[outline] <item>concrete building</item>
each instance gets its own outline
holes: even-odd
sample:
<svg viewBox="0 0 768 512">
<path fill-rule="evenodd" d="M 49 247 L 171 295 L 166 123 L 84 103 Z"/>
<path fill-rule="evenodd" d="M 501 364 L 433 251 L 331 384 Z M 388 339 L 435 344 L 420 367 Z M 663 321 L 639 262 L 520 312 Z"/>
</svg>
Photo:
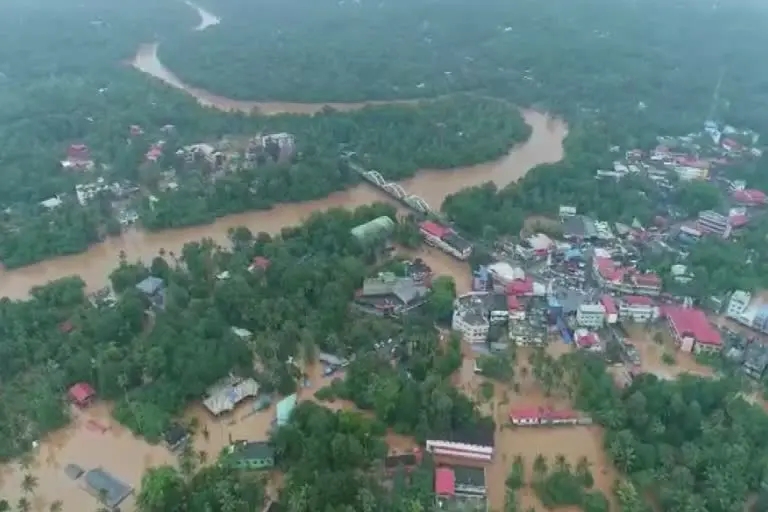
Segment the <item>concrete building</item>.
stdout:
<svg viewBox="0 0 768 512">
<path fill-rule="evenodd" d="M 699 213 L 697 223 L 698 229 L 704 233 L 709 233 L 723 238 L 727 238 L 730 236 L 732 228 L 729 217 L 723 215 L 711 210 L 706 210 Z"/>
<path fill-rule="evenodd" d="M 578 325 L 589 328 L 599 328 L 604 325 L 606 318 L 606 312 L 605 307 L 599 303 L 597 304 L 581 304 L 577 310 L 576 319 Z"/>
<path fill-rule="evenodd" d="M 52 210 L 57 208 L 63 204 L 63 200 L 57 195 L 42 201 L 38 204 L 49 210 Z"/>
<path fill-rule="evenodd" d="M 642 296 L 630 296 L 623 296 L 619 301 L 619 318 L 623 321 L 627 321 L 639 323 L 643 323 L 655 320 L 659 314 L 659 309 L 650 297 Z"/>
<path fill-rule="evenodd" d="M 718 352 L 722 347 L 722 339 L 719 332 L 711 325 L 704 312 L 695 308 L 689 308 L 676 306 L 663 307 L 662 314 L 667 320 L 670 332 L 681 351 L 697 353 L 704 352 Z"/>
<path fill-rule="evenodd" d="M 478 424 L 467 430 L 455 431 L 443 436 L 428 438 L 426 442 L 426 451 L 435 455 L 485 462 L 492 460 L 495 446 L 495 426 L 492 421 Z"/>
<path fill-rule="evenodd" d="M 676 173 L 681 181 L 704 180 L 708 178 L 709 174 L 709 170 L 706 168 L 702 168 L 690 166 L 682 165 L 678 165 L 673 168 Z"/>
<path fill-rule="evenodd" d="M 488 511 L 485 468 L 453 466 L 441 466 L 436 468 L 434 478 L 435 510 L 454 511 Z"/>
<path fill-rule="evenodd" d="M 368 312 L 383 315 L 398 315 L 420 306 L 424 303 L 429 291 L 429 287 L 419 283 L 412 277 L 398 277 L 391 273 L 381 273 L 378 277 L 364 279 L 363 287 L 356 293 L 355 304 Z"/>
<path fill-rule="evenodd" d="M 272 468 L 275 464 L 274 451 L 268 442 L 262 441 L 255 442 L 241 441 L 237 441 L 226 448 L 222 463 L 233 468 L 243 470 L 267 470 Z"/>
<path fill-rule="evenodd" d="M 727 318 L 739 319 L 745 312 L 751 303 L 752 295 L 750 292 L 740 290 L 736 290 L 732 294 L 727 306 L 726 313 Z"/>
<path fill-rule="evenodd" d="M 505 323 L 509 317 L 507 298 L 503 295 L 490 292 L 471 292 L 457 298 L 454 303 L 454 311 L 452 321 L 452 329 L 461 333 L 464 340 L 469 343 L 483 343 L 487 341 L 489 329 L 492 323 Z"/>
</svg>

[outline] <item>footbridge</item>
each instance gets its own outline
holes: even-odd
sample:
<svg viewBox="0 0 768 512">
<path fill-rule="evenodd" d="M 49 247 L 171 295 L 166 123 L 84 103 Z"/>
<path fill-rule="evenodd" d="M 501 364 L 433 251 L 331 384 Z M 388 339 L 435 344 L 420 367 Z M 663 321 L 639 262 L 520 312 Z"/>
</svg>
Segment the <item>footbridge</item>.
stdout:
<svg viewBox="0 0 768 512">
<path fill-rule="evenodd" d="M 440 217 L 439 212 L 432 209 L 428 203 L 422 198 L 414 194 L 410 194 L 399 184 L 395 182 L 388 182 L 377 170 L 367 170 L 356 164 L 348 162 L 349 167 L 356 172 L 367 181 L 397 200 L 415 212 L 436 217 Z"/>
</svg>

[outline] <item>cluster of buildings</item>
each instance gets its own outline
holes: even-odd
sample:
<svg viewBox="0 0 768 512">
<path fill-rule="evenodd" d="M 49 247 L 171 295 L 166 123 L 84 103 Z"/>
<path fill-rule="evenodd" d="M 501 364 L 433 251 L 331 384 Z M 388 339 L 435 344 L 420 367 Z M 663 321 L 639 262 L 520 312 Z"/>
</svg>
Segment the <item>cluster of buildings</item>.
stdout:
<svg viewBox="0 0 768 512">
<path fill-rule="evenodd" d="M 565 342 L 583 350 L 604 351 L 614 337 L 610 335 L 612 325 L 652 323 L 656 329 L 664 326 L 681 351 L 698 353 L 721 350 L 723 343 L 720 331 L 713 326 L 704 312 L 683 299 L 663 292 L 664 281 L 657 273 L 642 269 L 641 259 L 649 252 L 675 250 L 667 244 L 669 230 L 655 226 L 647 229 L 635 220 L 629 225 L 600 222 L 578 213 L 574 206 L 562 205 L 559 212 L 563 230 L 563 241 L 534 234 L 528 243 L 534 250 L 530 253 L 506 245 L 493 255 L 500 261 L 475 270 L 472 283 L 473 291 L 455 299 L 452 327 L 462 333 L 464 340 L 473 344 L 489 344 L 492 351 L 500 333 L 506 333 L 506 342 L 520 344 L 544 342 L 549 334 L 559 333 Z M 744 320 L 744 312 L 735 305 L 742 298 L 736 293 L 732 299 L 732 313 L 751 325 L 768 329 L 768 307 Z M 685 265 L 677 264 L 670 269 L 670 282 L 685 283 L 694 278 Z M 529 320 L 534 317 L 545 319 L 533 325 Z M 521 267 L 511 265 L 512 259 L 520 263 Z M 753 200 L 759 203 L 759 196 L 753 193 Z"/>
<path fill-rule="evenodd" d="M 753 297 L 752 293 L 742 290 L 736 290 L 731 295 L 727 303 L 725 312 L 725 316 L 739 323 L 762 333 L 768 333 L 768 306 L 761 297 Z"/>
<path fill-rule="evenodd" d="M 270 161 L 278 162 L 288 160 L 296 153 L 296 143 L 293 135 L 286 133 L 275 133 L 256 136 L 250 140 L 245 148 L 227 148 L 225 143 L 214 145 L 206 143 L 191 144 L 175 150 L 176 161 L 173 165 L 181 169 L 188 164 L 206 163 L 211 171 L 211 180 L 238 166 L 254 166 Z M 114 217 L 123 226 L 132 224 L 139 220 L 136 209 L 128 206 L 128 201 L 122 201 L 136 198 L 141 189 L 136 183 L 110 183 L 105 176 L 98 176 L 95 181 L 77 184 L 73 194 L 80 205 L 85 206 L 101 194 L 107 193 L 114 209 Z M 76 171 L 82 173 L 109 169 L 108 165 L 96 165 L 91 149 L 85 143 L 73 143 L 66 148 L 64 157 L 60 162 L 61 170 Z M 144 165 L 155 165 L 159 163 L 166 152 L 172 150 L 166 140 L 160 139 L 150 143 L 143 159 Z M 63 192 L 40 202 L 40 206 L 47 210 L 53 210 L 65 204 L 67 194 Z M 146 133 L 140 125 L 130 125 L 128 129 L 127 144 L 136 144 L 139 137 Z M 159 190 L 176 190 L 179 186 L 175 180 L 163 179 L 158 185 Z M 174 125 L 166 125 L 159 129 L 162 134 L 169 134 L 175 131 Z M 150 194 L 150 205 L 152 206 L 160 199 Z M 175 169 L 165 169 L 163 173 L 177 174 Z"/>
<path fill-rule="evenodd" d="M 543 300 L 547 293 L 547 287 L 526 274 L 520 267 L 512 267 L 508 262 L 498 262 L 478 270 L 473 283 L 476 290 L 455 298 L 452 329 L 461 333 L 464 340 L 472 344 L 479 344 L 492 341 L 494 328 L 501 329 L 506 337 L 515 339 L 518 344 L 531 344 L 542 343 L 545 337 L 543 321 L 539 315 L 529 315 L 528 310 L 537 299 Z"/>
<path fill-rule="evenodd" d="M 649 151 L 633 149 L 626 152 L 623 159 L 614 161 L 612 170 L 598 170 L 595 176 L 599 179 L 609 178 L 620 179 L 629 174 L 644 174 L 663 188 L 672 188 L 671 174 L 676 175 L 678 181 L 708 180 L 720 170 L 736 162 L 751 158 L 759 158 L 763 151 L 757 147 L 759 136 L 751 130 L 739 130 L 731 126 L 722 126 L 712 121 L 707 121 L 702 131 L 675 137 L 657 137 L 657 146 Z M 611 151 L 620 152 L 620 148 L 614 147 Z"/>
</svg>

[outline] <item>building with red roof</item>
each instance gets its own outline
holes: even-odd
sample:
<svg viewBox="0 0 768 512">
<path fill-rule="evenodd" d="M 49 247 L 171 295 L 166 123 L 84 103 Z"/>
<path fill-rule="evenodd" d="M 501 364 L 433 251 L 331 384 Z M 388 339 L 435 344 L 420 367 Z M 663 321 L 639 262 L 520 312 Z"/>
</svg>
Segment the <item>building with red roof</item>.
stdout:
<svg viewBox="0 0 768 512">
<path fill-rule="evenodd" d="M 448 466 L 441 465 L 435 468 L 434 479 L 434 488 L 436 500 L 437 510 L 488 510 L 487 503 L 487 490 L 485 469 L 481 467 L 453 465 Z"/>
<path fill-rule="evenodd" d="M 77 406 L 83 408 L 91 404 L 94 399 L 95 399 L 96 393 L 90 384 L 84 382 L 80 382 L 75 384 L 69 389 L 68 394 L 69 399 Z"/>
<path fill-rule="evenodd" d="M 470 243 L 458 235 L 455 231 L 448 227 L 436 222 L 427 220 L 419 223 L 420 232 L 427 244 L 436 247 L 453 256 L 462 260 L 466 260 L 472 253 L 473 247 Z"/>
<path fill-rule="evenodd" d="M 748 206 L 756 206 L 763 205 L 767 202 L 768 198 L 764 192 L 754 189 L 746 189 L 742 190 L 736 190 L 731 195 L 732 200 L 740 204 Z"/>
<path fill-rule="evenodd" d="M 68 147 L 66 154 L 66 159 L 60 162 L 63 168 L 67 169 L 82 170 L 90 170 L 94 165 L 91 157 L 90 150 L 85 144 L 73 144 Z"/>
<path fill-rule="evenodd" d="M 158 161 L 163 155 L 164 141 L 160 141 L 151 145 L 145 156 L 146 162 L 154 163 Z"/>
<path fill-rule="evenodd" d="M 251 265 L 247 269 L 252 272 L 258 269 L 265 271 L 268 269 L 271 264 L 271 261 L 265 257 L 261 256 L 256 256 L 252 261 Z"/>
<path fill-rule="evenodd" d="M 84 162 L 90 160 L 90 151 L 87 145 L 83 144 L 71 144 L 67 150 L 67 157 L 69 161 L 76 162 Z"/>
<path fill-rule="evenodd" d="M 618 318 L 618 311 L 614 298 L 607 294 L 605 294 L 600 297 L 600 302 L 603 306 L 605 311 L 605 320 L 608 324 L 612 324 L 617 322 Z"/>
<path fill-rule="evenodd" d="M 530 407 L 526 408 L 515 408 L 510 411 L 509 418 L 513 425 L 518 426 L 546 426 L 575 425 L 581 423 L 581 417 L 577 412 L 570 410 L 558 410 L 548 407 Z"/>
<path fill-rule="evenodd" d="M 625 293 L 656 296 L 661 292 L 662 285 L 662 281 L 660 277 L 654 273 L 642 273 L 633 267 L 624 267 L 613 262 L 611 258 L 597 256 L 593 258 L 593 271 L 596 279 L 603 287 L 620 292 Z"/>
<path fill-rule="evenodd" d="M 575 335 L 575 342 L 578 347 L 582 349 L 589 350 L 601 350 L 600 341 L 599 337 L 596 333 L 592 332 L 588 332 L 581 335 Z"/>
<path fill-rule="evenodd" d="M 507 295 L 520 297 L 521 296 L 532 296 L 534 289 L 534 279 L 530 277 L 526 277 L 522 279 L 516 279 L 511 282 L 507 285 L 506 290 Z"/>
<path fill-rule="evenodd" d="M 667 320 L 671 334 L 682 351 L 696 353 L 718 351 L 722 348 L 722 339 L 718 330 L 712 326 L 704 312 L 696 308 L 687 308 L 679 306 L 669 306 L 662 309 L 662 314 Z"/>
<path fill-rule="evenodd" d="M 745 226 L 749 223 L 749 217 L 745 214 L 737 214 L 729 217 L 729 222 L 732 229 L 737 229 L 741 228 Z"/>
<path fill-rule="evenodd" d="M 439 238 L 441 238 L 450 232 L 449 229 L 435 222 L 431 221 L 425 221 L 420 224 L 420 229 L 422 234 Z"/>
</svg>

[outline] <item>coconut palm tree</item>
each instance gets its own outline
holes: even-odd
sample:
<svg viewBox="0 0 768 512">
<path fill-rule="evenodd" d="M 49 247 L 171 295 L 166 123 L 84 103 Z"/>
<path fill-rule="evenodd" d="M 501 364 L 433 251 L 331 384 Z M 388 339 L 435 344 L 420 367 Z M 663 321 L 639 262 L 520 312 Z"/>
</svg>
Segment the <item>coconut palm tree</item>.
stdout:
<svg viewBox="0 0 768 512">
<path fill-rule="evenodd" d="M 49 512 L 62 512 L 63 508 L 63 502 L 60 500 L 55 500 L 57 501 L 52 502 L 49 507 Z"/>
<path fill-rule="evenodd" d="M 539 453 L 536 457 L 533 464 L 533 471 L 536 476 L 540 478 L 544 476 L 547 473 L 548 469 L 547 461 L 543 454 Z"/>
<path fill-rule="evenodd" d="M 25 474 L 22 480 L 21 485 L 22 491 L 26 494 L 33 494 L 38 484 L 38 478 L 31 474 Z"/>
<path fill-rule="evenodd" d="M 19 512 L 30 512 L 31 508 L 31 503 L 26 497 L 22 497 L 18 500 L 16 510 Z"/>
<path fill-rule="evenodd" d="M 567 460 L 564 454 L 560 453 L 556 455 L 555 460 L 555 464 L 557 468 L 559 471 L 563 471 L 567 469 L 568 465 Z"/>
<path fill-rule="evenodd" d="M 0 499 L 0 512 L 8 512 L 12 509 L 8 501 L 4 499 Z"/>
</svg>

